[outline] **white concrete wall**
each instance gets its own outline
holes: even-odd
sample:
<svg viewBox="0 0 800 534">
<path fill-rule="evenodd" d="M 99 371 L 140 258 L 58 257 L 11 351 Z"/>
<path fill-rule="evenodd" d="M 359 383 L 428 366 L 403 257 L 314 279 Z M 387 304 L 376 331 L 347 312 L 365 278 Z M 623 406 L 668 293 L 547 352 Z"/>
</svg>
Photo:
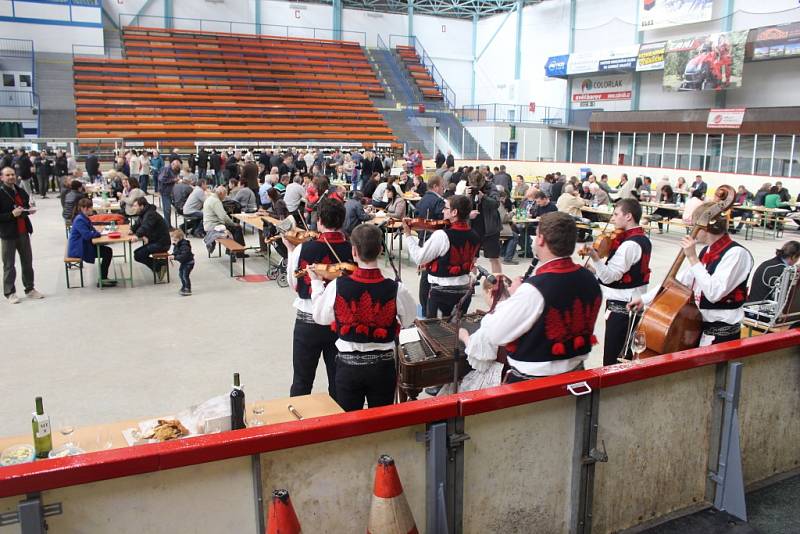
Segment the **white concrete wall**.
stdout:
<svg viewBox="0 0 800 534">
<path fill-rule="evenodd" d="M 0 35 L 4 38 L 25 39 L 34 41 L 34 53 L 46 52 L 72 54 L 72 45 L 88 45 L 102 47 L 104 43 L 102 27 L 59 26 L 14 22 L 0 22 Z"/>
</svg>

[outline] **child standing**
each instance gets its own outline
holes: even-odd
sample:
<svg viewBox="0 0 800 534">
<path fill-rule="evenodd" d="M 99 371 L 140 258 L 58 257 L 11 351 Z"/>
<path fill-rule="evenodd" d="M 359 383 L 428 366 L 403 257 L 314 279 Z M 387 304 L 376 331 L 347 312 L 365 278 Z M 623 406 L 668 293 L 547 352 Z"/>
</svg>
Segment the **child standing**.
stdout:
<svg viewBox="0 0 800 534">
<path fill-rule="evenodd" d="M 189 296 L 192 294 L 191 287 L 190 274 L 194 266 L 194 256 L 192 252 L 190 242 L 186 239 L 183 231 L 179 229 L 175 229 L 170 232 L 171 239 L 173 246 L 173 255 L 176 261 L 180 264 L 179 271 L 179 275 L 182 286 L 179 292 L 180 296 Z"/>
</svg>

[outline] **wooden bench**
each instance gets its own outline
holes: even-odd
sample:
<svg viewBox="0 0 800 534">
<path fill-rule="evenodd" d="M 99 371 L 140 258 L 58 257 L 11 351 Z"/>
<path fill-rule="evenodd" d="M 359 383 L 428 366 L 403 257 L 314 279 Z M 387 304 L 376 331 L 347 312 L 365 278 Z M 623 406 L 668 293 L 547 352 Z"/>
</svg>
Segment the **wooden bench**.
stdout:
<svg viewBox="0 0 800 534">
<path fill-rule="evenodd" d="M 162 282 L 158 282 L 156 270 L 153 270 L 153 279 L 154 285 L 165 283 L 170 284 L 170 278 L 169 259 L 170 257 L 169 252 L 156 252 L 149 255 L 149 257 L 155 261 L 163 261 L 166 268 L 166 282 L 160 281 Z"/>
<path fill-rule="evenodd" d="M 242 260 L 242 276 L 246 275 L 245 266 L 245 258 L 244 254 L 248 248 L 234 240 L 229 238 L 220 238 L 215 240 L 215 241 L 218 246 L 219 258 L 222 254 L 222 248 L 224 247 L 229 255 L 230 272 L 230 276 L 234 278 L 234 265 L 236 257 L 236 254 L 242 254 L 241 258 Z"/>
<path fill-rule="evenodd" d="M 71 270 L 78 270 L 80 274 L 80 287 L 83 288 L 84 286 L 83 267 L 83 262 L 82 258 L 67 257 L 65 255 L 64 260 L 66 283 L 67 289 L 71 289 L 70 280 L 69 274 Z"/>
</svg>

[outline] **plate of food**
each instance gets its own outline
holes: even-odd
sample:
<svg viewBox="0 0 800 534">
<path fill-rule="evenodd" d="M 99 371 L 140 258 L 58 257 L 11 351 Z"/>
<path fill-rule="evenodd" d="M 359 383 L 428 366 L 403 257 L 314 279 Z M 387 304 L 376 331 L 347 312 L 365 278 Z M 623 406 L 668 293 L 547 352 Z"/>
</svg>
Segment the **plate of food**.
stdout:
<svg viewBox="0 0 800 534">
<path fill-rule="evenodd" d="M 7 447 L 0 456 L 0 466 L 7 466 L 31 462 L 35 459 L 35 451 L 34 447 L 28 444 L 18 444 Z"/>
</svg>

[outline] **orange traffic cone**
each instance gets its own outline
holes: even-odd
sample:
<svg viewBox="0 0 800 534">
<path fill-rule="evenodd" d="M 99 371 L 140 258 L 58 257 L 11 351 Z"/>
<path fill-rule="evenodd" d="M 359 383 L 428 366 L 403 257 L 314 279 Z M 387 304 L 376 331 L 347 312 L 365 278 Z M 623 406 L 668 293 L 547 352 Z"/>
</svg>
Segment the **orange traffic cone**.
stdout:
<svg viewBox="0 0 800 534">
<path fill-rule="evenodd" d="M 283 489 L 278 489 L 273 491 L 272 497 L 267 516 L 267 527 L 266 534 L 301 534 L 301 528 L 298 519 L 291 503 L 288 490 Z"/>
<path fill-rule="evenodd" d="M 382 455 L 379 459 L 375 474 L 374 491 L 367 530 L 367 534 L 418 534 L 414 519 L 404 494 L 394 461 L 389 455 Z"/>
</svg>

